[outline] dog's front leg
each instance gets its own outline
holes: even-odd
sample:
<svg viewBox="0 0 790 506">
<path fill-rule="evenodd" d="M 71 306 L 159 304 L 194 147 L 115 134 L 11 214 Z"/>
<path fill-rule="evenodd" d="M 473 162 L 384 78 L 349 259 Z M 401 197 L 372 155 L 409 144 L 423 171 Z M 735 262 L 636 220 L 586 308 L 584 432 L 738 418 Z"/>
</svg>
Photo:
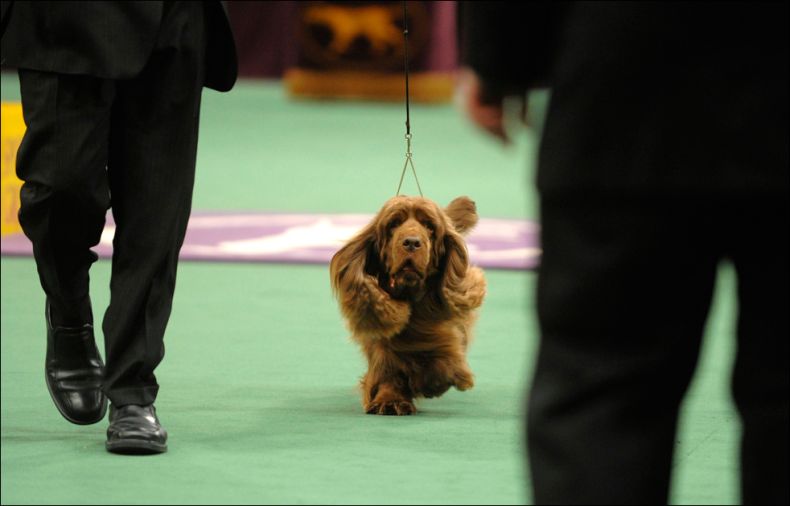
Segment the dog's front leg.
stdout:
<svg viewBox="0 0 790 506">
<path fill-rule="evenodd" d="M 414 395 L 409 386 L 409 382 L 406 376 L 400 369 L 398 361 L 384 343 L 378 341 L 369 344 L 366 348 L 368 363 L 368 370 L 361 382 L 362 393 L 363 397 L 362 402 L 365 412 L 369 414 L 388 415 L 411 415 L 417 412 L 413 399 Z"/>
<path fill-rule="evenodd" d="M 415 405 L 410 397 L 403 394 L 402 390 L 394 382 L 382 382 L 368 389 L 366 397 L 370 397 L 375 392 L 374 396 L 364 403 L 364 409 L 367 414 L 387 415 L 396 415 L 400 416 L 416 414 L 417 410 Z"/>
<path fill-rule="evenodd" d="M 359 340 L 372 340 L 392 337 L 402 330 L 408 322 L 411 314 L 411 307 L 408 302 L 395 300 L 379 286 L 377 279 L 369 275 L 365 275 L 362 282 L 357 288 L 356 293 L 349 293 L 341 305 L 345 317 L 354 336 Z"/>
</svg>

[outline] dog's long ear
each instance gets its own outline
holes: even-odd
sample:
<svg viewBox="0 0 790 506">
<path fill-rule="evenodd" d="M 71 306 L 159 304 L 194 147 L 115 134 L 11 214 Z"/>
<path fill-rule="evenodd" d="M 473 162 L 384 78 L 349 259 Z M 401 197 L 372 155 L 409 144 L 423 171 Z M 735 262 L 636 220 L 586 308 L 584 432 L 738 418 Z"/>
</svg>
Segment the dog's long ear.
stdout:
<svg viewBox="0 0 790 506">
<path fill-rule="evenodd" d="M 460 234 L 465 235 L 478 223 L 478 216 L 475 202 L 466 196 L 462 196 L 453 200 L 444 210 L 444 211 L 456 230 Z"/>
<path fill-rule="evenodd" d="M 377 228 L 379 219 L 376 219 L 368 225 L 335 254 L 330 263 L 330 274 L 332 289 L 338 300 L 341 311 L 356 339 L 371 339 L 391 337 L 401 331 L 408 322 L 411 311 L 408 303 L 392 299 L 379 285 L 378 277 L 383 269 L 380 259 Z"/>
<path fill-rule="evenodd" d="M 485 281 L 480 270 L 469 266 L 467 248 L 461 235 L 449 229 L 444 236 L 443 245 L 443 255 L 441 259 L 441 271 L 440 294 L 442 299 L 449 309 L 455 312 L 471 310 L 480 306 L 485 294 Z"/>
<path fill-rule="evenodd" d="M 333 292 L 342 301 L 342 295 L 350 290 L 355 291 L 364 280 L 366 274 L 374 277 L 378 276 L 380 269 L 380 263 L 378 254 L 376 250 L 377 239 L 375 222 L 371 222 L 339 250 L 334 255 L 330 263 L 330 275 Z"/>
</svg>

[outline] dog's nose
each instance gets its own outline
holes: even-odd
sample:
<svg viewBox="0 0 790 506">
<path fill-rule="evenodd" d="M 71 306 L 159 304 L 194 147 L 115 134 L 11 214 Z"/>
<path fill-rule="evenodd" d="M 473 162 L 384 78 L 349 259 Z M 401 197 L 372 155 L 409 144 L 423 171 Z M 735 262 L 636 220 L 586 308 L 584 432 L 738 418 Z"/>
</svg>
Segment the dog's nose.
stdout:
<svg viewBox="0 0 790 506">
<path fill-rule="evenodd" d="M 421 247 L 421 241 L 418 237 L 410 236 L 412 237 L 407 237 L 403 240 L 403 244 L 404 248 L 410 251 L 413 251 Z"/>
</svg>

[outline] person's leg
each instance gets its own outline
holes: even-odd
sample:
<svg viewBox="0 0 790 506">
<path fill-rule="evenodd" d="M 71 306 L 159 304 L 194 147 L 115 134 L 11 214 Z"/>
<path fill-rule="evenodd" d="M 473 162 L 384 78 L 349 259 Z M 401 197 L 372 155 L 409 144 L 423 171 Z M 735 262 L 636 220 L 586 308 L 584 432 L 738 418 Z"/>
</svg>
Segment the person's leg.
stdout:
<svg viewBox="0 0 790 506">
<path fill-rule="evenodd" d="M 72 76 L 19 69 L 19 75 L 24 117 L 27 128 L 18 152 L 17 174 L 24 182 L 20 194 L 19 222 L 32 243 L 39 277 L 47 299 L 45 314 L 47 329 L 46 383 L 57 408 L 66 419 L 77 424 L 97 423 L 106 413 L 107 401 L 100 389 L 104 366 L 95 343 L 89 291 L 89 268 L 98 257 L 89 249 L 99 243 L 109 202 L 106 168 L 110 111 L 114 93 L 113 82 L 85 76 Z"/>
<path fill-rule="evenodd" d="M 107 359 L 104 389 L 113 406 L 151 405 L 157 397 L 158 385 L 153 372 L 164 356 L 164 333 L 170 315 L 175 286 L 177 261 L 190 213 L 196 156 L 200 102 L 203 82 L 205 41 L 203 7 L 200 2 L 176 2 L 166 7 L 159 41 L 148 63 L 140 75 L 131 80 L 118 82 L 118 97 L 113 113 L 110 144 L 109 177 L 112 199 L 112 210 L 116 225 L 111 284 L 111 301 L 103 322 Z"/>
<path fill-rule="evenodd" d="M 694 371 L 716 274 L 715 244 L 705 237 L 705 212 L 697 215 L 694 203 L 654 199 L 594 198 L 573 194 L 562 198 L 542 198 L 542 255 L 538 285 L 538 311 L 542 335 L 527 407 L 527 445 L 534 501 L 539 504 L 616 504 L 667 503 L 671 466 L 679 406 Z"/>
<path fill-rule="evenodd" d="M 788 504 L 790 500 L 790 486 L 788 482 L 788 434 L 790 430 L 788 415 L 790 400 L 790 359 L 788 319 L 789 290 L 788 260 L 790 253 L 788 246 L 788 202 L 785 198 L 766 198 L 745 203 L 735 208 L 729 220 L 732 232 L 732 256 L 738 278 L 739 315 L 738 320 L 738 349 L 733 375 L 733 396 L 743 424 L 741 448 L 742 504 Z"/>
<path fill-rule="evenodd" d="M 72 76 L 19 69 L 19 75 L 24 117 L 27 128 L 18 152 L 17 174 L 24 183 L 21 189 L 19 219 L 24 232 L 31 240 L 41 283 L 50 305 L 53 324 L 76 326 L 93 322 L 89 296 L 89 267 L 98 257 L 89 249 L 99 243 L 109 202 L 106 171 L 110 113 L 114 93 L 113 82 L 85 76 Z"/>
</svg>

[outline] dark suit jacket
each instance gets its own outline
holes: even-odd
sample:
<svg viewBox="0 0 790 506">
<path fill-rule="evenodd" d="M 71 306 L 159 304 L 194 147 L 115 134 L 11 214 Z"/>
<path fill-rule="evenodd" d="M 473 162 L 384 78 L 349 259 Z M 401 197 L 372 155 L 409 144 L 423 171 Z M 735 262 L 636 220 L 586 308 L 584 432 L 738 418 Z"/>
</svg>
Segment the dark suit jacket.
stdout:
<svg viewBox="0 0 790 506">
<path fill-rule="evenodd" d="M 2 64 L 20 68 L 69 74 L 80 74 L 109 79 L 123 79 L 132 77 L 139 73 L 147 61 L 155 44 L 162 18 L 163 1 L 15 1 L 2 4 Z M 237 65 L 235 47 L 227 17 L 220 1 L 206 1 L 207 39 L 207 65 L 206 86 L 221 91 L 228 91 L 236 81 Z"/>
<path fill-rule="evenodd" d="M 551 87 L 551 99 L 541 145 L 537 185 L 542 192 L 588 190 L 731 194 L 788 194 L 788 3 L 636 2 L 463 2 L 460 15 L 463 61 L 478 72 L 493 96 L 515 93 L 542 86 Z"/>
</svg>

